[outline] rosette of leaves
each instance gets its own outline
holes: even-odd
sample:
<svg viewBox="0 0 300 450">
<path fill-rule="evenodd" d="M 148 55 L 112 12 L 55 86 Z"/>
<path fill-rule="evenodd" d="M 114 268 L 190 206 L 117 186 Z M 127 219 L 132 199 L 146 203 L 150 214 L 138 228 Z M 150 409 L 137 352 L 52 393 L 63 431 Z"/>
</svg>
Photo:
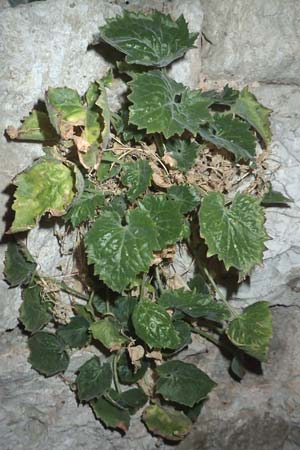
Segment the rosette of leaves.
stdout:
<svg viewBox="0 0 300 450">
<path fill-rule="evenodd" d="M 260 299 L 242 311 L 235 310 L 219 291 L 207 265 L 207 258 L 214 256 L 223 264 L 225 270 L 235 269 L 243 279 L 262 260 L 265 242 L 268 238 L 264 225 L 264 205 L 287 203 L 288 199 L 271 190 L 261 199 L 243 191 L 229 196 L 219 192 L 204 193 L 200 186 L 187 181 L 189 172 L 195 165 L 204 145 L 230 153 L 233 161 L 254 167 L 256 163 L 256 144 L 268 145 L 271 138 L 268 110 L 246 88 L 239 92 L 226 86 L 222 92 L 191 90 L 168 76 L 168 66 L 194 45 L 197 35 L 189 32 L 187 23 L 181 15 L 176 21 L 160 13 L 125 12 L 123 16 L 110 19 L 100 29 L 101 39 L 125 55 L 125 61 L 116 65 L 130 75 L 125 112 L 111 113 L 105 89 L 112 80 L 111 75 L 90 84 L 84 96 L 67 87 L 49 87 L 45 99 L 45 108 L 41 111 L 33 110 L 18 129 L 7 129 L 10 139 L 36 141 L 46 144 L 45 155 L 13 180 L 16 188 L 12 210 L 16 214 L 9 233 L 29 230 L 38 225 L 41 219 L 63 217 L 67 230 L 79 228 L 76 253 L 83 250 L 79 272 L 84 288 L 76 290 L 70 278 L 69 284 L 39 271 L 39 266 L 21 240 L 10 241 L 5 258 L 5 278 L 12 288 L 21 287 L 23 291 L 19 320 L 29 336 L 30 363 L 41 375 L 50 376 L 66 371 L 74 350 L 95 346 L 96 355 L 87 359 L 77 372 L 76 393 L 79 402 L 90 405 L 96 417 L 107 427 L 127 432 L 131 416 L 144 408 L 141 417 L 147 428 L 154 434 L 171 441 L 179 441 L 187 435 L 216 383 L 196 366 L 180 361 L 180 351 L 190 344 L 192 334 L 198 334 L 220 346 L 224 345 L 232 355 L 231 369 L 239 378 L 245 374 L 244 359 L 249 357 L 266 362 L 272 331 L 272 321 L 267 302 Z M 184 242 L 192 250 L 199 272 L 189 284 L 171 288 L 164 267 L 172 262 L 175 246 Z M 68 315 L 63 317 L 57 313 L 60 290 L 72 297 Z M 192 241 L 195 236 L 206 245 L 206 256 Z M 173 166 L 164 163 L 167 156 L 174 162 Z M 122 145 L 122 138 L 133 145 Z M 160 172 L 168 177 L 167 184 Z"/>
</svg>

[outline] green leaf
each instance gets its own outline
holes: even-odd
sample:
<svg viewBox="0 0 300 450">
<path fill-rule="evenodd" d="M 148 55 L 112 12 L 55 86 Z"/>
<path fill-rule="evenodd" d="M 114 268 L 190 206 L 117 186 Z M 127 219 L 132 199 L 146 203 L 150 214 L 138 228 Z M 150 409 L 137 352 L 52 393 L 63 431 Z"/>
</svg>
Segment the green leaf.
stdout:
<svg viewBox="0 0 300 450">
<path fill-rule="evenodd" d="M 112 114 L 112 124 L 114 128 L 117 135 L 121 137 L 125 143 L 130 141 L 139 142 L 145 138 L 146 134 L 146 130 L 138 130 L 136 126 L 129 124 L 129 110 L 124 108 L 118 113 Z"/>
<path fill-rule="evenodd" d="M 144 392 L 141 388 L 134 388 L 123 392 L 119 393 L 110 388 L 109 393 L 108 391 L 106 398 L 109 402 L 110 397 L 116 406 L 120 405 L 120 408 L 127 409 L 131 415 L 136 413 L 140 408 L 144 406 L 148 399 Z"/>
<path fill-rule="evenodd" d="M 73 309 L 76 315 L 83 318 L 89 322 L 91 324 L 93 321 L 93 316 L 87 307 L 88 306 L 84 305 L 77 304 L 73 306 Z"/>
<path fill-rule="evenodd" d="M 165 15 L 157 11 L 151 13 L 146 15 L 141 12 L 124 11 L 123 16 L 118 16 L 112 19 L 107 19 L 107 24 L 100 28 L 101 38 L 109 44 L 121 52 L 126 54 L 126 61 L 130 64 L 141 64 L 141 65 L 162 67 L 167 65 L 184 55 L 187 50 L 192 47 L 197 37 L 197 33 L 189 33 L 187 23 L 182 15 L 174 22 L 169 15 Z"/>
<path fill-rule="evenodd" d="M 51 319 L 50 308 L 51 310 L 51 304 L 44 301 L 43 302 L 41 289 L 38 285 L 34 285 L 28 287 L 24 289 L 22 293 L 23 301 L 20 307 L 19 311 L 20 315 L 20 319 L 25 328 L 25 330 L 34 333 L 40 329 L 48 323 Z"/>
<path fill-rule="evenodd" d="M 240 357 L 236 356 L 235 355 L 231 361 L 230 368 L 230 369 L 233 374 L 241 380 L 245 375 L 246 374 L 246 370 Z"/>
<path fill-rule="evenodd" d="M 186 130 L 190 131 L 193 135 L 197 134 L 200 125 L 212 120 L 208 107 L 211 103 L 210 99 L 205 98 L 199 90 L 191 90 L 170 78 L 166 74 L 159 71 L 153 71 L 137 75 L 133 80 L 128 83 L 132 92 L 127 98 L 134 104 L 130 106 L 130 123 L 134 124 L 140 129 L 146 128 L 148 134 L 157 132 L 163 134 L 167 139 L 176 134 L 180 135 Z"/>
<path fill-rule="evenodd" d="M 144 376 L 149 365 L 148 361 L 144 360 L 140 360 L 141 364 L 141 367 L 137 369 L 132 364 L 129 357 L 128 352 L 123 352 L 118 362 L 118 366 L 117 368 L 119 380 L 122 384 L 126 384 L 129 385 L 135 383 Z"/>
<path fill-rule="evenodd" d="M 143 300 L 138 303 L 134 310 L 132 317 L 133 324 L 137 335 L 141 339 L 151 347 L 160 348 L 169 348 L 174 349 L 179 347 L 181 340 L 167 312 L 158 304 Z"/>
<path fill-rule="evenodd" d="M 292 201 L 291 199 L 285 196 L 280 192 L 276 191 L 273 190 L 271 184 L 268 191 L 261 200 L 261 204 L 265 206 L 274 205 L 286 205 Z"/>
<path fill-rule="evenodd" d="M 95 102 L 97 106 L 101 109 L 102 112 L 103 124 L 101 135 L 102 142 L 101 147 L 103 152 L 107 147 L 110 139 L 110 132 L 111 114 L 109 106 L 108 101 L 106 90 L 107 82 L 104 78 L 98 82 L 101 92 L 96 102 Z M 109 77 L 110 75 L 105 76 Z"/>
<path fill-rule="evenodd" d="M 182 235 L 184 231 L 184 218 L 179 209 L 179 205 L 174 205 L 173 201 L 168 199 L 165 194 L 155 195 L 149 194 L 139 203 L 142 210 L 148 213 L 149 216 L 154 223 L 154 229 L 156 233 L 153 243 L 155 246 L 155 250 L 159 250 L 165 248 L 167 245 L 176 243 L 178 240 L 182 239 Z"/>
<path fill-rule="evenodd" d="M 191 407 L 208 396 L 209 393 L 217 384 L 209 378 L 206 374 L 194 365 L 177 360 L 173 360 L 167 362 L 156 368 L 159 378 L 156 384 L 156 392 L 162 395 L 165 400 L 174 402 Z"/>
<path fill-rule="evenodd" d="M 98 340 L 106 347 L 111 351 L 119 350 L 128 340 L 125 336 L 121 334 L 121 327 L 119 323 L 112 318 L 108 317 L 107 318 L 93 323 L 90 327 L 91 332 L 94 338 Z"/>
<path fill-rule="evenodd" d="M 94 356 L 82 365 L 79 369 L 79 374 L 77 375 L 76 382 L 78 394 L 78 397 L 81 402 L 85 401 L 89 401 L 102 395 L 110 388 L 112 381 L 112 373 L 110 364 L 106 363 L 101 366 L 101 363 L 98 357 Z"/>
<path fill-rule="evenodd" d="M 160 305 L 167 309 L 172 308 L 183 312 L 187 315 L 193 318 L 203 318 L 214 321 L 221 321 L 229 318 L 229 313 L 227 309 L 224 305 L 214 301 L 210 294 L 203 293 L 199 293 L 195 291 L 185 291 L 183 288 L 171 291 L 164 291 L 158 301 Z"/>
<path fill-rule="evenodd" d="M 119 161 L 117 156 L 111 151 L 104 151 L 103 154 L 101 163 L 97 171 L 97 177 L 100 182 L 103 182 L 110 178 L 114 177 L 114 176 L 118 175 L 121 169 L 120 161 Z"/>
<path fill-rule="evenodd" d="M 102 397 L 97 400 L 95 400 L 90 403 L 96 417 L 99 419 L 108 427 L 120 429 L 125 432 L 127 432 L 129 427 L 130 421 L 130 416 L 128 410 L 119 408 L 106 399 Z"/>
<path fill-rule="evenodd" d="M 179 346 L 178 347 L 178 348 L 182 348 L 192 342 L 191 335 L 191 327 L 188 323 L 183 320 L 174 320 L 173 324 L 175 329 L 177 332 L 181 341 Z"/>
<path fill-rule="evenodd" d="M 89 335 L 88 331 L 90 324 L 85 318 L 81 317 L 72 317 L 67 325 L 63 325 L 58 327 L 57 331 L 57 335 L 70 347 L 75 348 L 81 348 L 89 343 L 90 339 L 90 335 Z"/>
<path fill-rule="evenodd" d="M 89 220 L 93 220 L 95 217 L 98 209 L 104 207 L 105 201 L 104 194 L 93 187 L 89 186 L 83 191 L 81 195 L 74 200 L 67 212 L 64 216 L 64 220 L 66 221 L 70 220 L 74 229 L 76 227 L 83 222 Z"/>
<path fill-rule="evenodd" d="M 17 129 L 10 127 L 6 130 L 9 137 L 14 140 L 33 141 L 43 142 L 48 141 L 58 141 L 58 136 L 50 121 L 47 113 L 35 110 L 33 110 L 30 115 L 24 118 L 21 126 Z"/>
<path fill-rule="evenodd" d="M 4 275 L 7 282 L 13 287 L 20 286 L 18 285 L 27 284 L 31 280 L 32 276 L 36 269 L 37 265 L 34 261 L 27 249 L 21 242 L 8 242 L 7 247 L 5 254 L 4 269 Z"/>
<path fill-rule="evenodd" d="M 204 92 L 203 95 L 204 95 L 211 99 L 213 104 L 223 105 L 227 105 L 229 106 L 235 103 L 237 99 L 239 96 L 239 91 L 234 89 L 233 89 L 227 85 L 226 85 L 222 91 L 217 91 L 213 90 Z"/>
<path fill-rule="evenodd" d="M 269 307 L 269 303 L 265 301 L 260 301 L 246 307 L 242 315 L 231 321 L 226 331 L 226 333 L 231 342 L 246 353 L 261 361 L 266 361 L 268 353 L 269 345 L 272 335 L 272 316 Z"/>
<path fill-rule="evenodd" d="M 215 115 L 214 121 L 210 125 L 211 129 L 207 129 L 203 127 L 199 127 L 199 133 L 203 139 L 212 143 L 219 148 L 224 148 L 234 154 L 237 161 L 243 160 L 247 161 L 255 159 L 256 140 L 254 134 L 249 130 L 249 125 L 235 118 L 231 115 Z"/>
<path fill-rule="evenodd" d="M 115 301 L 111 307 L 111 311 L 121 324 L 123 328 L 128 329 L 129 329 L 131 320 L 131 316 L 135 307 L 137 303 L 137 299 L 133 297 L 120 297 L 115 300 Z"/>
<path fill-rule="evenodd" d="M 192 423 L 190 419 L 180 411 L 165 409 L 157 405 L 149 405 L 144 411 L 143 416 L 143 420 L 148 428 L 153 434 L 172 441 L 180 441 L 188 434 L 192 427 Z"/>
<path fill-rule="evenodd" d="M 267 146 L 270 143 L 272 135 L 271 136 L 270 122 L 269 117 L 272 111 L 272 110 L 267 108 L 263 106 L 259 103 L 254 95 L 249 91 L 248 87 L 245 87 L 240 93 L 238 98 L 235 104 L 231 108 L 231 112 L 237 115 L 242 118 L 250 124 L 260 135 L 264 141 Z"/>
<path fill-rule="evenodd" d="M 72 169 L 58 160 L 41 158 L 29 168 L 17 176 L 14 183 L 17 187 L 14 195 L 15 199 L 12 208 L 15 212 L 15 217 L 10 232 L 13 233 L 27 230 L 33 228 L 44 213 L 49 212 L 56 217 L 64 214 L 67 206 L 70 204 L 74 196 L 74 174 Z"/>
<path fill-rule="evenodd" d="M 150 186 L 153 172 L 147 160 L 138 160 L 138 161 L 128 164 L 124 166 L 122 174 L 121 181 L 123 185 L 129 187 L 127 194 L 129 200 L 133 201 L 143 194 L 149 186 Z"/>
<path fill-rule="evenodd" d="M 178 205 L 179 205 L 179 209 L 182 214 L 186 214 L 199 206 L 200 202 L 200 197 L 198 192 L 195 187 L 187 185 L 175 185 L 167 190 L 167 197 Z"/>
<path fill-rule="evenodd" d="M 139 209 L 128 211 L 127 220 L 127 225 L 122 225 L 121 218 L 118 213 L 106 211 L 101 216 L 92 226 L 85 238 L 85 243 L 88 256 L 88 264 L 94 264 L 94 272 L 113 290 L 120 292 L 124 290 L 135 278 L 138 273 L 147 271 L 152 261 L 152 254 L 155 246 L 156 236 L 155 227 L 151 219 L 146 212 Z"/>
<path fill-rule="evenodd" d="M 197 156 L 201 148 L 201 146 L 196 142 L 192 142 L 188 140 L 176 138 L 166 141 L 166 146 L 167 152 L 171 154 L 172 157 L 176 160 L 177 164 L 176 168 L 184 173 L 188 171 L 194 164 Z"/>
<path fill-rule="evenodd" d="M 65 350 L 65 345 L 61 339 L 55 335 L 47 332 L 38 332 L 28 339 L 28 344 L 30 351 L 30 355 L 28 359 L 34 369 L 46 376 L 52 376 L 58 373 L 63 372 L 67 369 L 69 362 L 69 357 Z"/>
<path fill-rule="evenodd" d="M 225 197 L 220 193 L 209 193 L 203 199 L 199 214 L 200 224 L 200 232 L 208 247 L 207 257 L 210 257 L 216 254 L 220 260 L 224 262 L 226 270 L 233 266 L 241 272 L 244 277 L 257 264 L 261 263 L 263 255 L 264 243 L 268 237 L 264 227 L 265 218 L 263 209 L 260 205 L 260 200 L 249 195 L 243 194 L 236 194 L 231 207 L 225 207 Z"/>
</svg>

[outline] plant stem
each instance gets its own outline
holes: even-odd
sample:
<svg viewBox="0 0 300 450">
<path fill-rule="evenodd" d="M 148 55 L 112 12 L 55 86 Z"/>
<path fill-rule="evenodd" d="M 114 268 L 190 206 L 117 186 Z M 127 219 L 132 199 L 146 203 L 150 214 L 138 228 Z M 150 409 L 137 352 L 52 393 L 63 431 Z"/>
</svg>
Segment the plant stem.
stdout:
<svg viewBox="0 0 300 450">
<path fill-rule="evenodd" d="M 139 298 L 142 299 L 143 299 L 145 290 L 145 286 L 147 278 L 147 274 L 144 273 L 143 276 L 142 281 L 140 287 L 140 293 Z"/>
<path fill-rule="evenodd" d="M 164 291 L 164 288 L 162 283 L 159 271 L 159 266 L 156 266 L 155 269 L 155 273 L 156 279 L 160 293 L 161 295 Z"/>
<path fill-rule="evenodd" d="M 223 345 L 216 339 L 216 338 L 197 327 L 193 327 L 191 331 L 197 334 L 198 334 L 208 340 L 214 344 L 219 347 Z"/>
<path fill-rule="evenodd" d="M 115 386 L 118 393 L 121 393 L 121 387 L 119 381 L 117 370 L 117 367 L 118 361 L 120 357 L 120 353 L 118 352 L 113 355 L 112 367 L 113 371 L 113 377 Z"/>
<path fill-rule="evenodd" d="M 59 287 L 61 291 L 75 296 L 76 297 L 89 302 L 90 296 L 76 290 L 72 288 L 63 282 L 59 282 L 53 277 L 38 277 L 41 279 L 49 280 Z"/>
</svg>

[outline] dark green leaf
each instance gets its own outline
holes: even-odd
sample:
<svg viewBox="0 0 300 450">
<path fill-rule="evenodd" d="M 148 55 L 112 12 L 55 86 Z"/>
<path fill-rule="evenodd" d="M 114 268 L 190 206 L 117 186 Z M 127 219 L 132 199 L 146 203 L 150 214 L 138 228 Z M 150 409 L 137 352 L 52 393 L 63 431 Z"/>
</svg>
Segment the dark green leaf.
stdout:
<svg viewBox="0 0 300 450">
<path fill-rule="evenodd" d="M 12 208 L 15 212 L 15 217 L 10 232 L 13 233 L 27 230 L 33 228 L 44 213 L 49 212 L 53 215 L 59 216 L 64 214 L 67 206 L 70 204 L 74 196 L 74 171 L 60 161 L 52 159 L 41 158 L 29 168 L 17 176 L 14 183 L 17 187 L 14 195 L 15 199 Z"/>
<path fill-rule="evenodd" d="M 261 201 L 261 202 L 264 206 L 275 205 L 286 205 L 292 201 L 291 199 L 283 195 L 281 192 L 275 191 L 272 188 L 272 186 L 270 186 L 269 190 L 263 197 Z"/>
<path fill-rule="evenodd" d="M 153 242 L 155 246 L 155 250 L 159 250 L 165 248 L 167 245 L 176 243 L 178 240 L 182 239 L 182 235 L 184 230 L 184 218 L 179 209 L 180 205 L 174 205 L 173 201 L 167 198 L 166 194 L 156 195 L 148 194 L 140 203 L 140 207 L 147 213 L 154 223 L 154 228 L 156 232 L 156 236 Z"/>
<path fill-rule="evenodd" d="M 165 409 L 157 405 L 149 405 L 144 411 L 143 416 L 143 420 L 148 428 L 153 434 L 172 441 L 180 441 L 188 434 L 192 427 L 192 423 L 190 419 L 180 411 Z"/>
<path fill-rule="evenodd" d="M 156 368 L 159 378 L 156 384 L 156 392 L 162 395 L 165 400 L 171 401 L 191 407 L 208 396 L 209 393 L 217 384 L 209 378 L 206 374 L 194 365 L 177 360 L 173 360 L 167 362 Z"/>
<path fill-rule="evenodd" d="M 260 205 L 260 200 L 252 196 L 238 193 L 233 200 L 231 208 L 225 206 L 225 197 L 220 193 L 213 192 L 206 195 L 203 199 L 199 214 L 200 222 L 200 230 L 201 236 L 205 239 L 208 249 L 207 256 L 217 255 L 219 259 L 223 261 L 227 271 L 230 267 L 234 267 L 242 272 L 242 276 L 247 275 L 252 268 L 257 264 L 261 263 L 263 255 L 264 243 L 268 237 L 264 227 L 265 218 L 263 209 Z"/>
<path fill-rule="evenodd" d="M 5 278 L 9 284 L 13 287 L 24 284 L 28 283 L 36 269 L 36 264 L 29 253 L 25 246 L 21 243 L 12 242 L 8 242 L 6 252 L 5 254 L 4 271 Z"/>
<path fill-rule="evenodd" d="M 272 111 L 272 110 L 265 107 L 261 105 L 253 94 L 249 92 L 248 87 L 245 87 L 240 93 L 238 98 L 235 104 L 231 108 L 232 113 L 237 115 L 242 118 L 250 124 L 260 135 L 264 141 L 267 146 L 271 140 L 271 135 L 270 122 L 269 117 Z"/>
<path fill-rule="evenodd" d="M 38 332 L 28 339 L 28 344 L 30 351 L 30 355 L 28 359 L 34 369 L 46 376 L 51 376 L 64 371 L 67 369 L 69 362 L 69 357 L 65 350 L 65 345 L 61 339 L 55 335 L 47 332 Z"/>
<path fill-rule="evenodd" d="M 189 280 L 188 285 L 191 290 L 201 294 L 202 295 L 208 295 L 210 291 L 209 290 L 208 286 L 203 276 L 198 273 L 197 273 Z"/>
<path fill-rule="evenodd" d="M 197 422 L 196 421 L 202 409 L 205 402 L 206 401 L 200 401 L 200 402 L 195 404 L 192 408 L 187 407 L 183 407 L 183 411 L 186 416 L 193 422 Z"/>
<path fill-rule="evenodd" d="M 98 357 L 94 356 L 79 368 L 79 374 L 77 375 L 76 382 L 79 400 L 81 401 L 89 401 L 95 398 L 99 397 L 106 392 L 110 388 L 112 381 L 112 373 L 111 368 L 109 363 L 106 363 L 101 366 L 101 363 Z"/>
<path fill-rule="evenodd" d="M 96 417 L 99 419 L 108 427 L 120 429 L 125 432 L 127 432 L 129 427 L 130 421 L 130 416 L 128 410 L 119 408 L 106 399 L 102 397 L 97 400 L 95 400 L 90 403 Z"/>
<path fill-rule="evenodd" d="M 80 348 L 88 344 L 90 340 L 90 336 L 88 330 L 91 323 L 82 317 L 72 317 L 67 325 L 62 325 L 58 327 L 57 331 L 57 335 L 70 347 L 76 348 Z"/>
<path fill-rule="evenodd" d="M 77 304 L 75 305 L 74 305 L 73 309 L 76 315 L 85 319 L 86 320 L 90 323 L 94 322 L 93 321 L 93 316 L 87 307 L 88 306 Z"/>
<path fill-rule="evenodd" d="M 126 54 L 126 61 L 131 64 L 141 64 L 141 65 L 162 67 L 167 65 L 184 55 L 187 50 L 192 47 L 197 37 L 197 33 L 189 33 L 187 23 L 182 15 L 174 22 L 169 15 L 165 15 L 157 11 L 151 13 L 146 15 L 141 12 L 125 11 L 123 15 L 115 18 L 107 19 L 107 24 L 100 28 L 101 38 L 109 44 L 121 52 Z"/>
<path fill-rule="evenodd" d="M 153 172 L 147 160 L 138 160 L 138 161 L 125 165 L 123 169 L 121 180 L 123 185 L 129 187 L 127 194 L 129 200 L 132 201 L 136 200 L 140 195 L 144 193 L 151 183 L 152 174 Z"/>
<path fill-rule="evenodd" d="M 268 353 L 270 341 L 272 336 L 272 316 L 269 307 L 269 303 L 265 301 L 260 301 L 245 308 L 244 313 L 232 321 L 231 321 L 226 331 L 226 333 L 231 342 L 246 353 L 261 361 L 266 361 Z"/>
<path fill-rule="evenodd" d="M 97 190 L 90 187 L 85 190 L 80 196 L 74 200 L 63 219 L 66 220 L 70 220 L 74 229 L 76 227 L 83 222 L 87 220 L 93 220 L 96 214 L 97 210 L 105 205 L 105 199 L 103 193 Z"/>
<path fill-rule="evenodd" d="M 203 94 L 212 100 L 213 104 L 224 105 L 230 105 L 234 104 L 239 96 L 239 91 L 233 89 L 227 85 L 226 85 L 223 90 L 219 92 L 213 90 L 204 92 Z"/>
<path fill-rule="evenodd" d="M 23 301 L 19 310 L 20 315 L 20 319 L 26 330 L 32 333 L 34 333 L 40 329 L 44 326 L 50 321 L 52 316 L 50 315 L 51 305 L 42 299 L 42 294 L 41 289 L 38 285 L 34 285 L 28 287 L 24 289 L 22 293 Z"/>
<path fill-rule="evenodd" d="M 119 379 L 122 384 L 127 384 L 129 385 L 135 383 L 143 377 L 149 365 L 148 361 L 141 360 L 141 367 L 137 369 L 133 366 L 130 360 L 128 353 L 124 352 L 121 356 L 118 362 L 118 373 Z"/>
<path fill-rule="evenodd" d="M 215 115 L 214 122 L 210 123 L 211 130 L 201 127 L 199 128 L 199 132 L 202 138 L 212 143 L 219 148 L 224 148 L 234 154 L 237 161 L 243 160 L 247 161 L 255 159 L 256 140 L 254 134 L 249 130 L 249 125 L 230 115 Z"/>
<path fill-rule="evenodd" d="M 96 220 L 87 234 L 85 240 L 89 264 L 94 264 L 94 271 L 111 289 L 120 292 L 126 288 L 129 283 L 133 281 L 138 273 L 147 271 L 152 261 L 152 254 L 155 246 L 156 236 L 155 226 L 152 221 L 147 212 L 139 209 L 128 211 L 128 224 L 123 226 L 119 214 L 115 212 L 103 212 L 100 218 Z"/>
<path fill-rule="evenodd" d="M 139 142 L 145 138 L 146 134 L 146 130 L 138 130 L 136 126 L 129 124 L 129 113 L 128 109 L 122 109 L 120 113 L 116 115 L 116 113 L 112 115 L 112 124 L 115 130 L 117 135 L 121 137 L 125 143 L 130 141 Z"/>
<path fill-rule="evenodd" d="M 121 328 L 119 323 L 112 318 L 108 317 L 93 323 L 90 327 L 91 332 L 94 338 L 98 340 L 106 347 L 111 351 L 117 350 L 121 348 L 123 344 L 124 344 L 129 340 L 125 336 L 121 334 Z"/>
<path fill-rule="evenodd" d="M 175 320 L 173 323 L 174 327 L 178 334 L 181 341 L 179 346 L 177 348 L 181 348 L 191 343 L 192 342 L 191 335 L 191 328 L 189 324 L 183 320 Z"/>
<path fill-rule="evenodd" d="M 119 174 L 121 167 L 119 163 L 117 158 L 113 153 L 113 152 L 108 151 L 103 154 L 105 155 L 102 159 L 101 163 L 97 171 L 97 177 L 98 179 L 101 183 Z M 112 162 L 111 159 L 115 159 Z"/>
<path fill-rule="evenodd" d="M 118 392 L 110 390 L 109 394 L 115 402 L 116 401 L 122 408 L 126 408 L 131 414 L 135 414 L 140 408 L 144 406 L 148 399 L 144 392 L 141 388 L 134 388 L 128 390 L 121 393 L 116 393 Z"/>
<path fill-rule="evenodd" d="M 133 297 L 120 297 L 116 299 L 111 308 L 112 312 L 121 324 L 123 328 L 128 329 L 130 325 L 131 318 L 134 308 L 135 307 L 137 303 L 137 299 Z"/>
<path fill-rule="evenodd" d="M 197 191 L 193 186 L 185 185 L 175 185 L 168 189 L 167 193 L 167 197 L 178 205 L 179 205 L 179 209 L 182 214 L 185 214 L 198 207 L 200 203 L 200 197 Z"/>
<path fill-rule="evenodd" d="M 164 309 L 159 305 L 145 300 L 139 302 L 135 308 L 132 317 L 133 324 L 137 335 L 141 339 L 151 347 L 160 348 L 169 348 L 174 349 L 180 347 L 181 340 L 172 322 L 170 317 Z"/>
<path fill-rule="evenodd" d="M 184 173 L 188 171 L 194 164 L 197 156 L 201 148 L 201 146 L 196 142 L 192 142 L 186 139 L 182 139 L 176 138 L 178 139 L 171 139 L 165 142 L 166 148 L 168 153 L 175 159 L 177 163 L 176 168 Z"/>
<path fill-rule="evenodd" d="M 201 91 L 197 90 L 191 90 L 170 78 L 166 74 L 159 71 L 153 71 L 137 75 L 129 84 L 132 92 L 127 98 L 134 104 L 130 106 L 130 123 L 134 124 L 140 129 L 146 129 L 148 133 L 162 133 L 167 139 L 176 134 L 180 135 L 186 130 L 190 131 L 193 135 L 197 134 L 200 125 L 209 122 L 212 118 L 208 109 L 211 101 L 203 96 Z"/>
<path fill-rule="evenodd" d="M 164 292 L 159 299 L 159 304 L 167 309 L 173 308 L 183 312 L 189 316 L 195 318 L 200 318 L 202 317 L 214 321 L 221 321 L 229 318 L 229 313 L 227 309 L 224 305 L 214 301 L 210 294 L 202 294 L 195 291 L 188 291 L 183 289 L 180 289 Z"/>
<path fill-rule="evenodd" d="M 234 375 L 240 379 L 241 380 L 244 376 L 246 374 L 246 370 L 243 364 L 241 359 L 237 356 L 234 356 L 232 360 L 230 365 L 230 369 Z"/>
<path fill-rule="evenodd" d="M 48 141 L 58 141 L 58 136 L 55 130 L 52 126 L 47 113 L 35 110 L 33 110 L 29 116 L 25 117 L 21 126 L 17 129 L 10 127 L 6 130 L 10 138 L 14 140 L 35 141 L 43 142 Z"/>
<path fill-rule="evenodd" d="M 109 204 L 106 208 L 106 210 L 117 212 L 122 219 L 126 217 L 125 216 L 127 209 L 127 203 L 124 195 L 115 195 L 111 200 Z"/>
</svg>

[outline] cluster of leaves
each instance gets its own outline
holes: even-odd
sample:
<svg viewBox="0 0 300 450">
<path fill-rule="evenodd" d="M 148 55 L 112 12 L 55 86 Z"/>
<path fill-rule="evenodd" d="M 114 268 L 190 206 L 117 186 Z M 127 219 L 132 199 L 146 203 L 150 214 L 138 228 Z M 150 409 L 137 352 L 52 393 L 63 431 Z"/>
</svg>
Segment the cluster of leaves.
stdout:
<svg viewBox="0 0 300 450">
<path fill-rule="evenodd" d="M 181 440 L 189 431 L 203 404 L 216 383 L 196 366 L 176 359 L 177 354 L 189 345 L 193 334 L 199 334 L 221 346 L 226 342 L 232 357 L 231 369 L 237 377 L 242 377 L 244 354 L 266 362 L 273 321 L 266 301 L 258 301 L 240 312 L 231 307 L 226 298 L 216 295 L 216 286 L 200 253 L 193 252 L 200 273 L 185 288 L 170 289 L 167 285 L 163 269 L 171 260 L 164 258 L 164 249 L 184 241 L 192 249 L 191 228 L 196 229 L 199 240 L 207 246 L 207 258 L 216 255 L 228 270 L 234 267 L 244 279 L 256 264 L 261 264 L 267 234 L 264 227 L 264 204 L 285 203 L 287 199 L 270 190 L 264 199 L 242 192 L 230 198 L 219 192 L 203 193 L 198 186 L 181 183 L 165 188 L 155 183 L 153 168 L 147 157 L 147 149 L 142 153 L 128 151 L 120 156 L 114 152 L 113 137 L 129 142 L 137 149 L 142 141 L 156 148 L 157 159 L 169 154 L 175 171 L 187 174 L 205 144 L 228 151 L 235 160 L 256 166 L 256 143 L 266 146 L 270 141 L 269 110 L 261 105 L 246 87 L 240 92 L 226 86 L 222 92 L 191 90 L 169 77 L 165 68 L 192 47 L 197 36 L 190 33 L 182 15 L 177 21 L 157 12 L 148 14 L 125 12 L 123 16 L 108 20 L 100 30 L 102 39 L 125 55 L 125 60 L 117 62 L 118 70 L 128 77 L 128 102 L 119 113 L 111 113 L 105 91 L 112 80 L 111 76 L 91 84 L 82 98 L 74 89 L 55 87 L 47 91 L 44 111 L 33 110 L 18 130 L 10 127 L 7 131 L 11 139 L 44 142 L 45 155 L 15 178 L 14 220 L 9 232 L 14 233 L 29 230 L 37 225 L 42 216 L 63 217 L 68 227 L 80 229 L 89 265 L 93 268 L 92 280 L 81 293 L 64 283 L 56 284 L 62 291 L 71 293 L 73 314 L 64 325 L 55 316 L 52 292 L 44 288 L 48 278 L 37 270 L 37 264 L 21 242 L 12 241 L 8 246 L 5 263 L 5 276 L 11 287 L 23 287 L 23 302 L 20 309 L 20 320 L 29 335 L 30 362 L 33 368 L 47 377 L 66 371 L 72 350 L 92 345 L 109 357 L 105 360 L 97 353 L 79 368 L 76 381 L 77 397 L 80 402 L 89 403 L 95 414 L 106 426 L 127 431 L 131 416 L 148 403 L 142 414 L 144 423 L 152 433 L 174 441 Z M 155 262 L 154 255 L 160 255 L 159 263 Z"/>
</svg>

